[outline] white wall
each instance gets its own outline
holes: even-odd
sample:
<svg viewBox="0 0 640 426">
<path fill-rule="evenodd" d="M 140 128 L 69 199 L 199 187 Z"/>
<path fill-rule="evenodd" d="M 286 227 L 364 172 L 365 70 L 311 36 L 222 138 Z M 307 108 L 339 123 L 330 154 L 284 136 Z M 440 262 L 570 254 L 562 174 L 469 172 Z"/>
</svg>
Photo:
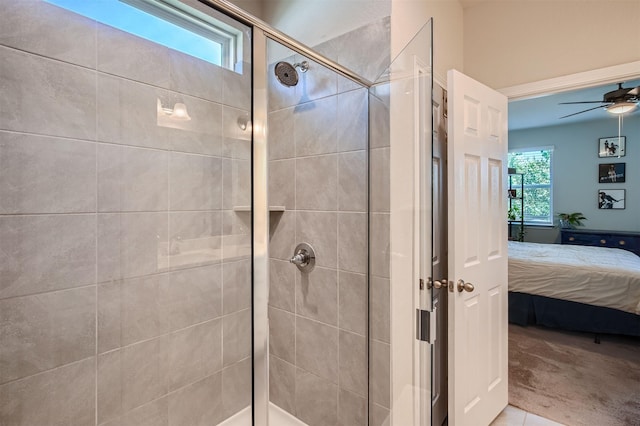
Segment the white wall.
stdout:
<svg viewBox="0 0 640 426">
<path fill-rule="evenodd" d="M 514 131 L 509 133 L 509 149 L 537 146 L 554 146 L 553 169 L 553 212 L 582 212 L 587 218 L 584 228 L 604 230 L 640 231 L 640 111 L 624 119 L 622 135 L 626 136 L 626 156 L 618 158 L 598 158 L 598 139 L 603 137 L 618 136 L 618 120 L 612 117 L 589 122 Z M 599 210 L 597 203 L 597 190 L 608 189 L 626 189 L 626 208 L 622 210 Z M 626 162 L 626 183 L 604 184 L 598 183 L 598 164 Z M 525 240 L 544 242 L 553 241 L 557 235 L 558 229 L 545 231 L 529 229 Z"/>
<path fill-rule="evenodd" d="M 265 0 L 263 6 L 264 20 L 276 29 L 309 46 L 314 46 L 338 36 L 390 15 L 390 0 Z"/>
<path fill-rule="evenodd" d="M 446 76 L 449 69 L 463 70 L 463 8 L 457 0 L 392 0 L 392 44 L 391 48 L 392 58 L 396 57 L 419 31 L 429 18 L 433 17 L 434 69 L 434 75 L 438 82 L 446 85 Z"/>
<path fill-rule="evenodd" d="M 395 58 L 432 16 L 434 19 L 434 73 L 441 82 L 446 82 L 446 73 L 448 69 L 455 68 L 461 70 L 463 66 L 463 16 L 462 7 L 457 0 L 298 0 L 268 0 L 264 2 L 261 18 L 280 31 L 309 46 L 314 46 L 387 16 L 392 16 L 392 36 L 391 57 Z M 236 0 L 233 2 L 241 5 L 242 0 Z"/>
<path fill-rule="evenodd" d="M 464 49 L 465 73 L 491 87 L 498 89 L 511 86 L 640 60 L 640 1 L 634 0 L 584 1 L 549 1 L 520 0 L 516 1 L 499 1 L 473 2 L 464 9 Z"/>
</svg>

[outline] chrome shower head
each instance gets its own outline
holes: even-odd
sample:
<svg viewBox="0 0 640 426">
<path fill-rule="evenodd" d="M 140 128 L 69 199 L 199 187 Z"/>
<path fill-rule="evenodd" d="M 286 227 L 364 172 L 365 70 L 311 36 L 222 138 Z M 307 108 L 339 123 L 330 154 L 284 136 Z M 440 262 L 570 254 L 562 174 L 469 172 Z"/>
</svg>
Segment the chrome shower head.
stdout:
<svg viewBox="0 0 640 426">
<path fill-rule="evenodd" d="M 292 65 L 290 63 L 281 61 L 276 64 L 274 70 L 276 76 L 279 82 L 284 85 L 288 87 L 292 87 L 297 85 L 299 80 L 298 71 L 297 73 L 296 68 L 299 68 L 301 72 L 305 72 L 309 69 L 309 65 L 307 61 L 303 61 L 303 62 Z"/>
</svg>

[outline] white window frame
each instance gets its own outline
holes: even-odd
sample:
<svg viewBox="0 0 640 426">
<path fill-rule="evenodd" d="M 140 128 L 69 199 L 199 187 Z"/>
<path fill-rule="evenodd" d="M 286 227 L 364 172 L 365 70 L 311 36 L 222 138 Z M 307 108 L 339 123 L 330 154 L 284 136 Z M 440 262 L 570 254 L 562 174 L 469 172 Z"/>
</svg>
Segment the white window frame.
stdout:
<svg viewBox="0 0 640 426">
<path fill-rule="evenodd" d="M 513 149 L 509 149 L 508 154 L 522 152 L 526 152 L 549 151 L 551 155 L 549 167 L 550 168 L 549 172 L 550 180 L 549 184 L 536 184 L 524 185 L 524 190 L 539 188 L 549 188 L 549 204 L 550 212 L 548 221 L 527 221 L 525 216 L 524 224 L 530 226 L 553 226 L 554 224 L 553 191 L 553 182 L 554 178 L 553 174 L 554 152 L 554 146 L 538 146 L 534 147 L 526 147 Z"/>
<path fill-rule="evenodd" d="M 233 27 L 185 5 L 178 0 L 118 0 L 124 3 L 188 30 L 194 33 L 220 44 L 221 48 L 221 66 L 231 70 L 236 70 L 238 65 L 242 60 L 242 32 L 238 29 Z"/>
</svg>

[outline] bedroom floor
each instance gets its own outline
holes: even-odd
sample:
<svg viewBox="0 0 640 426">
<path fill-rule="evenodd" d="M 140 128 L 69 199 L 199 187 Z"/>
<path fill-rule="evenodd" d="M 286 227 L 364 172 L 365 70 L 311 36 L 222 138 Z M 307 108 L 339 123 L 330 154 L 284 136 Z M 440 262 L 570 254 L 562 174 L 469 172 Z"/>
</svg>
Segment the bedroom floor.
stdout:
<svg viewBox="0 0 640 426">
<path fill-rule="evenodd" d="M 594 343 L 594 334 L 564 331 L 536 326 L 523 327 L 509 324 L 509 403 L 529 413 L 534 413 L 566 425 L 631 425 L 640 426 L 640 385 L 640 338 L 610 335 L 601 335 L 601 344 Z M 516 423 L 501 423 L 523 425 L 516 419 Z"/>
</svg>

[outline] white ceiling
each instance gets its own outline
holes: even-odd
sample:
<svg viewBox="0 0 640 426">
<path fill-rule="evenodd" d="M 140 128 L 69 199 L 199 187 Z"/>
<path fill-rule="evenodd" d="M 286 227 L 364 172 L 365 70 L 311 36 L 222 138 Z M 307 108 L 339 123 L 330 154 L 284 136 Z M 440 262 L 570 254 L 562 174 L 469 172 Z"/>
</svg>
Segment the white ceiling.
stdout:
<svg viewBox="0 0 640 426">
<path fill-rule="evenodd" d="M 561 102 L 592 101 L 602 100 L 604 93 L 618 89 L 617 84 L 608 84 L 603 86 L 594 87 L 534 98 L 509 102 L 509 130 L 516 130 L 529 128 L 559 125 L 584 121 L 601 119 L 613 116 L 601 107 L 597 109 L 562 119 L 559 117 L 598 106 L 598 104 L 586 104 L 560 105 Z M 640 86 L 640 80 L 624 81 L 623 88 Z M 640 107 L 633 112 L 628 114 L 640 115 Z"/>
</svg>

